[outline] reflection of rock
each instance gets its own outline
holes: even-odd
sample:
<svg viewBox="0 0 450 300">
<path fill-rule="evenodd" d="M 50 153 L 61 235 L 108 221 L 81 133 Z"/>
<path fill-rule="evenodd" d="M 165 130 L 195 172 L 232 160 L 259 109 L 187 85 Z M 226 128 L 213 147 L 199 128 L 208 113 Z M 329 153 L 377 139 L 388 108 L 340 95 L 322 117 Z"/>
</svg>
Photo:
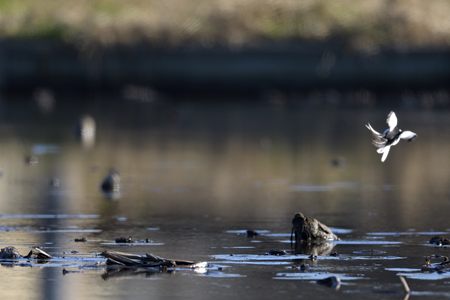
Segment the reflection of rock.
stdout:
<svg viewBox="0 0 450 300">
<path fill-rule="evenodd" d="M 295 234 L 295 243 L 298 244 L 304 243 L 305 244 L 316 244 L 321 243 L 327 241 L 338 240 L 339 238 L 333 233 L 332 233 L 331 229 L 316 219 L 311 217 L 306 217 L 301 213 L 297 213 L 294 217 L 292 221 L 291 242 L 292 240 L 292 235 Z"/>
<path fill-rule="evenodd" d="M 76 129 L 76 134 L 78 138 L 81 142 L 83 146 L 87 148 L 92 147 L 95 143 L 96 125 L 95 121 L 92 116 L 86 115 L 79 119 Z"/>
<path fill-rule="evenodd" d="M 335 244 L 328 242 L 324 242 L 316 244 L 306 243 L 295 243 L 295 249 L 294 247 L 295 254 L 302 254 L 316 256 L 325 256 L 330 255 L 335 245 Z"/>
<path fill-rule="evenodd" d="M 142 276 L 149 277 L 157 274 L 161 274 L 161 271 L 157 268 L 136 268 L 112 267 L 108 266 L 106 269 L 105 273 L 101 274 L 102 279 L 107 280 L 111 278 L 124 277 L 138 276 Z M 169 271 L 165 273 L 170 273 L 170 271 Z"/>
</svg>

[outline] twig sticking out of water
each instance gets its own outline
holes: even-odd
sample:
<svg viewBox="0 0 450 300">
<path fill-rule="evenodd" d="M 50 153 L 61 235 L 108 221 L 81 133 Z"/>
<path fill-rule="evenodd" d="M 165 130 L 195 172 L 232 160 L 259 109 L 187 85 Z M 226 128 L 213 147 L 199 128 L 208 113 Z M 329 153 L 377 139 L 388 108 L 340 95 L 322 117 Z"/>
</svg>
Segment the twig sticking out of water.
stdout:
<svg viewBox="0 0 450 300">
<path fill-rule="evenodd" d="M 403 276 L 399 276 L 399 278 L 403 286 L 404 290 L 407 295 L 409 295 L 411 292 L 410 288 L 406 280 Z"/>
</svg>

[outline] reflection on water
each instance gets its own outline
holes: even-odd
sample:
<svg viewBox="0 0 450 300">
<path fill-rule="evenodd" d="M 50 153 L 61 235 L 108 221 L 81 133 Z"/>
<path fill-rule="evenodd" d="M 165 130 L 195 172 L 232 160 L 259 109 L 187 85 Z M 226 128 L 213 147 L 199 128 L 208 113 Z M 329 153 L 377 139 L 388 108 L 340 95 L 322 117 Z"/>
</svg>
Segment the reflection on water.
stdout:
<svg viewBox="0 0 450 300">
<path fill-rule="evenodd" d="M 449 233 L 450 183 L 450 119 L 447 111 L 419 111 L 393 107 L 376 109 L 362 108 L 311 107 L 260 103 L 166 103 L 120 102 L 101 99 L 78 103 L 55 98 L 53 109 L 42 114 L 32 101 L 3 101 L 0 112 L 0 246 L 14 245 L 24 252 L 32 245 L 44 245 L 48 252 L 59 254 L 73 250 L 92 256 L 106 248 L 118 248 L 112 241 L 121 236 L 131 236 L 137 240 L 149 239 L 155 243 L 121 246 L 118 251 L 155 252 L 163 256 L 199 260 L 216 259 L 224 250 L 245 255 L 262 255 L 272 249 L 289 247 L 281 240 L 289 236 L 290 222 L 295 212 L 300 211 L 318 218 L 328 225 L 342 227 L 344 237 L 332 250 L 345 253 L 375 249 L 389 252 L 373 260 L 413 256 L 413 261 L 397 262 L 386 267 L 417 267 L 434 248 L 420 246 L 411 250 L 410 245 L 423 245 L 429 232 Z M 101 277 L 102 270 L 85 270 L 62 277 L 61 268 L 43 268 L 19 269 L 15 267 L 0 272 L 8 277 L 14 290 L 5 292 L 5 296 L 45 299 L 81 298 L 91 289 L 98 296 L 148 298 L 147 275 L 118 284 L 106 284 Z M 227 282 L 217 281 L 207 296 L 226 298 L 245 291 L 249 297 L 267 293 L 272 296 L 296 295 L 296 287 L 271 278 L 298 278 L 297 273 L 284 270 L 286 258 L 281 258 L 282 264 L 275 264 L 236 266 L 215 274 Z M 387 161 L 383 165 L 370 142 L 370 134 L 363 125 L 370 120 L 376 128 L 384 127 L 386 112 L 395 108 L 402 126 L 418 133 L 418 139 L 411 143 L 401 143 L 392 150 Z M 156 297 L 198 297 L 212 281 L 175 274 L 168 276 L 150 276 L 152 291 Z M 121 174 L 120 199 L 112 202 L 101 193 L 100 183 L 112 167 Z M 83 116 L 90 116 L 95 132 L 84 145 L 76 133 Z M 356 272 L 338 260 L 329 260 L 328 268 L 341 267 L 344 284 L 340 295 L 345 299 L 345 276 L 359 278 Z M 320 299 L 330 296 L 322 288 L 300 283 L 306 294 Z M 382 283 L 399 283 L 388 276 L 393 272 L 376 269 L 370 277 Z M 256 288 L 253 294 L 240 287 L 240 280 L 253 287 L 277 285 L 277 291 Z M 256 230 L 261 234 L 252 240 L 245 237 L 246 229 Z M 25 164 L 25 156 L 37 157 L 36 164 Z M 73 239 L 87 236 L 87 243 L 75 243 Z M 371 291 L 370 284 L 366 283 L 359 292 Z M 174 283 L 181 288 L 178 293 L 171 288 Z M 236 289 L 224 290 L 220 285 L 227 285 Z M 316 278 L 310 274 L 301 278 Z M 0 288 L 6 289 L 1 280 Z"/>
</svg>

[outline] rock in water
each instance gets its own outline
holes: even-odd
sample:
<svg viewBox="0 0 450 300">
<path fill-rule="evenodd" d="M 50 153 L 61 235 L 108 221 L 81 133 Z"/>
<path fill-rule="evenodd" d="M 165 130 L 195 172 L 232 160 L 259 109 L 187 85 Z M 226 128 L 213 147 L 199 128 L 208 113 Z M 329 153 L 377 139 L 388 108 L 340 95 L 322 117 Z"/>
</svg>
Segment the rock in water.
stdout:
<svg viewBox="0 0 450 300">
<path fill-rule="evenodd" d="M 317 280 L 317 283 L 323 285 L 324 285 L 337 290 L 340 288 L 341 282 L 339 277 L 335 276 L 331 276 L 326 278 Z"/>
<path fill-rule="evenodd" d="M 7 246 L 9 247 L 2 248 L 0 251 L 0 259 L 17 259 L 22 257 L 16 248 L 11 246 Z"/>
<path fill-rule="evenodd" d="M 16 248 L 12 246 L 7 246 L 9 247 L 2 248 L 0 251 L 0 259 L 17 259 L 22 258 L 43 259 L 48 259 L 52 258 L 51 255 L 50 255 L 41 249 L 36 247 L 32 248 L 28 254 L 29 255 L 23 256 L 21 255 Z"/>
<path fill-rule="evenodd" d="M 307 217 L 301 213 L 296 213 L 292 221 L 291 241 L 292 243 L 292 236 L 295 235 L 295 243 L 298 244 L 303 243 L 310 244 L 319 243 L 327 241 L 339 240 L 339 238 L 332 232 L 330 228 L 322 223 L 316 219 L 311 217 Z"/>
</svg>

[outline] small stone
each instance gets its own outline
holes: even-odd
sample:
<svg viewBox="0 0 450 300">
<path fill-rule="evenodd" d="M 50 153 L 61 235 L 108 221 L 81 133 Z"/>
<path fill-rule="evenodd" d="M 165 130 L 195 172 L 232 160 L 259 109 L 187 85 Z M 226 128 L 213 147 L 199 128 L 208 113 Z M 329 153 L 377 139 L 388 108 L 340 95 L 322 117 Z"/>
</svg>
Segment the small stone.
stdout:
<svg viewBox="0 0 450 300">
<path fill-rule="evenodd" d="M 286 250 L 270 250 L 268 253 L 268 255 L 279 256 L 287 255 L 288 254 Z"/>
<path fill-rule="evenodd" d="M 130 235 L 128 238 L 122 237 L 116 238 L 115 241 L 117 243 L 134 243 L 134 241 Z"/>
<path fill-rule="evenodd" d="M 254 230 L 247 230 L 246 233 L 248 238 L 253 238 L 259 235 L 259 233 Z"/>
<path fill-rule="evenodd" d="M 441 236 L 433 236 L 428 243 L 433 244 L 440 246 L 444 245 L 448 245 L 450 244 L 450 240 Z"/>
<path fill-rule="evenodd" d="M 301 271 L 305 271 L 309 270 L 309 265 L 305 264 L 301 264 L 300 269 Z"/>
</svg>

